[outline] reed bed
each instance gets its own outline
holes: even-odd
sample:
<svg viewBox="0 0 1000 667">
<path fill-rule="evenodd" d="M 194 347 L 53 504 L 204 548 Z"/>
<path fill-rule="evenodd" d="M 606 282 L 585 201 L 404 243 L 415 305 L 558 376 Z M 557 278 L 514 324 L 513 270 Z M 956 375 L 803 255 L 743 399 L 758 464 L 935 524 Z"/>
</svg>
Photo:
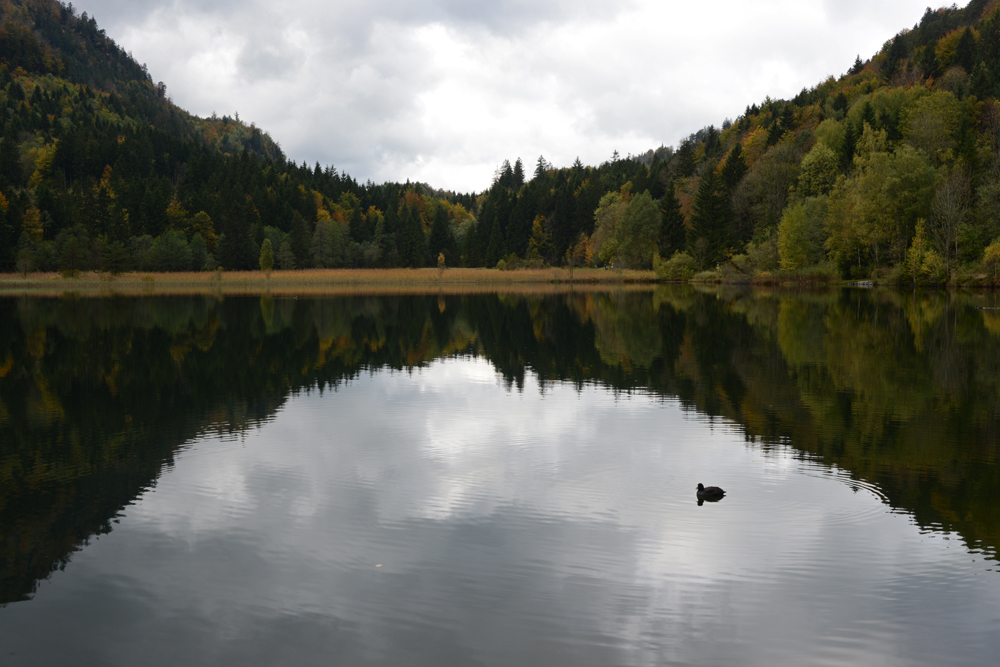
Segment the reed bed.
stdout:
<svg viewBox="0 0 1000 667">
<path fill-rule="evenodd" d="M 274 271 L 269 276 L 260 271 L 196 272 L 161 273 L 141 272 L 112 275 L 98 272 L 83 272 L 73 277 L 64 277 L 56 273 L 0 274 L 0 295 L 22 295 L 55 296 L 67 294 L 92 295 L 152 295 L 218 293 L 228 295 L 251 294 L 294 295 L 409 294 L 428 293 L 457 294 L 517 291 L 539 293 L 571 291 L 593 291 L 631 287 L 646 287 L 657 279 L 652 271 L 618 271 L 599 269 L 531 269 L 504 271 L 493 269 L 427 269 L 314 269 L 291 271 Z"/>
</svg>

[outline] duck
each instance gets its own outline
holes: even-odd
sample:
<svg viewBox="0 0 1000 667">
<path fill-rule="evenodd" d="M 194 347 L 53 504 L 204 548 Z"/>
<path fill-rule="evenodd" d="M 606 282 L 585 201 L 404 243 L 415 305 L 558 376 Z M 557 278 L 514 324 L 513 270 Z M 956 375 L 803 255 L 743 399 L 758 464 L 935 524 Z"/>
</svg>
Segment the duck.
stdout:
<svg viewBox="0 0 1000 667">
<path fill-rule="evenodd" d="M 700 482 L 697 486 L 697 496 L 699 500 L 707 500 L 712 501 L 721 499 L 726 493 L 723 489 L 714 486 L 706 487 Z"/>
</svg>

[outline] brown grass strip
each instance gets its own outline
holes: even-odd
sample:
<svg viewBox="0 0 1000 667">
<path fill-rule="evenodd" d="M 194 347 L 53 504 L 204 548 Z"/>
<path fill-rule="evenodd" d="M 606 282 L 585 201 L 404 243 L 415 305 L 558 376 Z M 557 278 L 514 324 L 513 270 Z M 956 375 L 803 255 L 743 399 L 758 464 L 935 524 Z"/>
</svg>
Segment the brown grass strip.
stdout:
<svg viewBox="0 0 1000 667">
<path fill-rule="evenodd" d="M 537 293 L 557 293 L 573 291 L 606 291 L 610 289 L 647 289 L 657 279 L 652 271 L 616 271 L 600 269 L 576 269 L 571 272 L 564 268 L 503 271 L 495 269 L 428 269 L 314 269 L 295 271 L 274 271 L 269 278 L 261 272 L 227 272 L 129 273 L 116 276 L 94 272 L 84 272 L 73 278 L 65 278 L 56 273 L 35 273 L 23 278 L 18 274 L 0 274 L 0 295 L 12 296 L 21 295 L 58 296 L 69 294 L 84 296 L 122 295 L 127 296 L 198 294 L 248 295 L 263 294 L 332 296 L 423 293 L 464 294 L 500 292 Z"/>
</svg>

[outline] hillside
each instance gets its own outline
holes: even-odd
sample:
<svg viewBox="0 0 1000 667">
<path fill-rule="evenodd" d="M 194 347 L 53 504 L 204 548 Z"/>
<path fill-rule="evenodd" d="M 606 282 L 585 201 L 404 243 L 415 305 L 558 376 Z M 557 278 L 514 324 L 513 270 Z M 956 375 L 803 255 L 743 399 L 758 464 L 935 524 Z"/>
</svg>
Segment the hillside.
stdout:
<svg viewBox="0 0 1000 667">
<path fill-rule="evenodd" d="M 635 157 L 614 155 L 602 165 L 556 168 L 540 156 L 529 174 L 520 159 L 500 166 L 490 187 L 478 196 L 440 192 L 418 183 L 361 184 L 332 167 L 290 163 L 266 134 L 231 117 L 200 119 L 176 107 L 159 84 L 89 18 L 54 0 L 4 0 L 0 5 L 0 105 L 5 120 L 0 148 L 0 270 L 158 270 L 255 268 L 268 241 L 277 268 L 427 266 L 442 258 L 448 266 L 606 265 L 657 269 L 663 277 L 684 278 L 706 269 L 708 279 L 753 280 L 774 276 L 851 277 L 922 283 L 1000 281 L 1000 0 L 974 0 L 966 7 L 928 10 L 917 24 L 888 40 L 877 55 L 786 100 L 769 99 L 750 105 L 735 120 L 705 127 L 672 148 L 664 146 Z"/>
<path fill-rule="evenodd" d="M 473 198 L 440 193 L 418 184 L 360 184 L 334 168 L 290 163 L 266 133 L 233 117 L 197 118 L 171 103 L 165 88 L 99 29 L 94 20 L 55 0 L 3 0 L 0 4 L 0 112 L 4 118 L 0 148 L 0 270 L 181 270 L 221 267 L 235 269 L 257 268 L 260 245 L 269 238 L 279 267 L 347 265 L 424 265 L 429 253 L 425 238 L 436 214 L 455 225 L 471 217 L 463 205 L 472 206 Z"/>
<path fill-rule="evenodd" d="M 613 263 L 636 268 L 657 264 L 661 277 L 686 278 L 706 268 L 705 279 L 734 280 L 866 278 L 914 283 L 939 283 L 956 280 L 995 284 L 1000 276 L 1000 142 L 1000 4 L 995 0 L 974 0 L 966 8 L 929 9 L 913 29 L 901 31 L 867 62 L 858 58 L 846 74 L 804 89 L 791 100 L 768 99 L 748 106 L 742 115 L 688 136 L 675 150 L 664 146 L 628 160 L 614 158 L 597 169 L 539 170 L 530 182 L 499 178 L 478 207 L 481 237 L 489 237 L 482 260 L 489 265 L 504 257 L 540 257 L 549 262 Z"/>
</svg>

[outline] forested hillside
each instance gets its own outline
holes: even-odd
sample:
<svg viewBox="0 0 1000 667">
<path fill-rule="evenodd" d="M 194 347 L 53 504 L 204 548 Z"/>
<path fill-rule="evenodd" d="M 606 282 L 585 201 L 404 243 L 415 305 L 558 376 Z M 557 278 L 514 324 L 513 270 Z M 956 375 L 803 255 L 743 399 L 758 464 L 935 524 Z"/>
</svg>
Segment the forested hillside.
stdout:
<svg viewBox="0 0 1000 667">
<path fill-rule="evenodd" d="M 447 223 L 457 226 L 471 219 L 472 196 L 436 195 L 424 185 L 362 184 L 333 168 L 289 163 L 277 145 L 263 131 L 236 118 L 196 118 L 170 103 L 164 83 L 154 84 L 150 74 L 102 32 L 92 18 L 54 0 L 5 0 L 0 3 L 0 112 L 3 122 L 0 144 L 0 270 L 180 270 L 222 267 L 232 269 L 257 269 L 260 246 L 269 238 L 279 267 L 422 265 L 445 249 L 452 264 L 459 259 L 453 244 L 438 239 L 452 238 Z M 431 232 L 436 220 L 439 227 L 437 238 Z"/>
<path fill-rule="evenodd" d="M 0 154 L 0 271 L 256 269 L 262 248 L 269 245 L 277 268 L 425 266 L 443 259 L 448 266 L 607 265 L 657 269 L 662 277 L 684 278 L 708 269 L 707 277 L 750 281 L 768 276 L 872 277 L 900 282 L 937 283 L 954 280 L 996 284 L 1000 274 L 1000 0 L 972 0 L 966 8 L 929 9 L 913 29 L 901 31 L 874 56 L 788 100 L 764 99 L 736 118 L 691 134 L 677 146 L 621 158 L 617 153 L 600 166 L 557 168 L 538 157 L 530 174 L 520 159 L 502 164 L 488 190 L 477 196 L 435 191 L 423 184 L 361 184 L 334 168 L 291 163 L 265 133 L 232 117 L 200 119 L 172 105 L 165 89 L 86 16 L 54 0 L 2 0 L 0 6 L 0 108 L 4 120 Z"/>
</svg>

